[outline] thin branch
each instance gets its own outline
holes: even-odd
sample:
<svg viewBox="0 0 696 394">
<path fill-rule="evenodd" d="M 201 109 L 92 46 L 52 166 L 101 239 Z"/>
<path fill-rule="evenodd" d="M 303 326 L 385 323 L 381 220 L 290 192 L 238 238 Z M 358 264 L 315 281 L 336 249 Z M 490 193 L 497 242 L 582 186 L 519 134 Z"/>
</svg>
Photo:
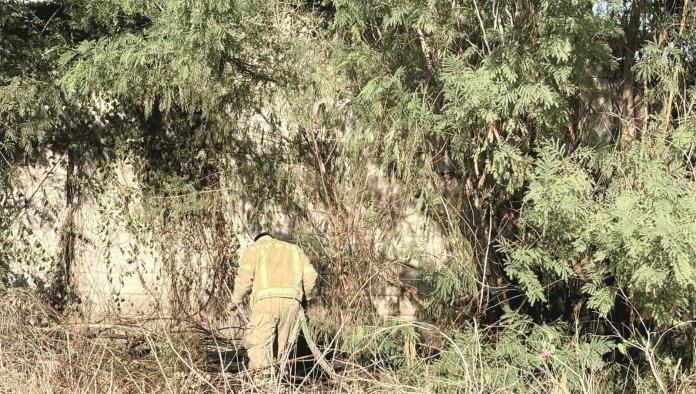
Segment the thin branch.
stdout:
<svg viewBox="0 0 696 394">
<path fill-rule="evenodd" d="M 482 31 L 482 37 L 486 48 L 488 53 L 491 53 L 490 48 L 488 42 L 484 25 L 480 14 L 476 0 L 472 0 L 481 31 Z"/>
<path fill-rule="evenodd" d="M 664 109 L 664 118 L 663 123 L 664 131 L 668 134 L 671 123 L 671 119 L 672 107 L 674 98 L 675 90 L 674 84 L 678 83 L 677 82 L 678 76 L 678 68 L 675 67 L 672 79 L 673 84 L 670 89 L 666 105 Z M 682 15 L 677 38 L 681 38 L 686 25 L 686 19 L 688 15 L 689 0 L 685 0 L 683 6 Z"/>
</svg>

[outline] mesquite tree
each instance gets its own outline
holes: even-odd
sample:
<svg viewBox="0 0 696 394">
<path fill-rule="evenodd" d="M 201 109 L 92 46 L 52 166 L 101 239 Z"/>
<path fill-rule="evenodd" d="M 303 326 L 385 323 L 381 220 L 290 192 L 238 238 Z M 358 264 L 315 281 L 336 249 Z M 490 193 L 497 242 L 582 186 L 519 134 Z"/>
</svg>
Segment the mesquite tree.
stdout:
<svg viewBox="0 0 696 394">
<path fill-rule="evenodd" d="M 85 163 L 106 167 L 113 156 L 129 156 L 137 166 L 144 196 L 168 197 L 151 206 L 162 222 L 185 220 L 220 233 L 220 269 L 230 266 L 229 231 L 222 212 L 227 206 L 207 199 L 222 188 L 254 201 L 260 212 L 271 202 L 300 219 L 298 241 L 306 245 L 323 270 L 325 302 L 343 307 L 368 289 L 367 281 L 400 281 L 382 260 L 393 257 L 374 251 L 374 238 L 395 227 L 396 208 L 411 207 L 438 225 L 447 240 L 445 258 L 431 265 L 418 244 L 396 256 L 402 261 L 422 259 L 419 268 L 429 290 L 413 296 L 424 305 L 420 316 L 448 327 L 458 327 L 473 318 L 486 322 L 509 321 L 510 307 L 540 323 L 560 320 L 574 323 L 568 332 L 594 331 L 612 334 L 617 326 L 627 327 L 625 334 L 687 322 L 694 317 L 696 278 L 696 57 L 696 4 L 688 0 L 588 1 L 473 0 L 195 1 L 80 0 L 32 3 L 3 3 L 0 37 L 0 99 L 2 182 L 10 182 L 7 169 L 45 149 L 65 151 L 72 176 L 68 205 L 77 203 L 76 188 Z M 399 193 L 392 205 L 367 192 L 372 164 Z M 66 247 L 59 260 L 67 268 L 71 233 L 66 226 Z M 321 210 L 322 223 L 312 218 L 311 209 Z M 369 303 L 361 303 L 361 314 L 370 315 Z M 265 124 L 260 134 L 253 122 Z"/>
</svg>

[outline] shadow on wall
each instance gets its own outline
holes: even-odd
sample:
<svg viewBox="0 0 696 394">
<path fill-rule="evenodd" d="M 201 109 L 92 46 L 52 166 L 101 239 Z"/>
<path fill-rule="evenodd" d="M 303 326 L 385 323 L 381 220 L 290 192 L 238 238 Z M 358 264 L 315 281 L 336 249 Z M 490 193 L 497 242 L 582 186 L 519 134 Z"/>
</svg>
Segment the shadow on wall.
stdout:
<svg viewBox="0 0 696 394">
<path fill-rule="evenodd" d="M 76 238 L 71 280 L 81 301 L 80 307 L 85 318 L 91 320 L 115 320 L 126 317 L 165 317 L 173 312 L 171 303 L 174 291 L 180 292 L 191 307 L 183 312 L 192 313 L 209 301 L 216 281 L 231 279 L 241 248 L 235 251 L 231 246 L 240 245 L 256 231 L 252 218 L 255 206 L 231 195 L 229 191 L 222 191 L 214 197 L 225 217 L 221 235 L 213 221 L 184 226 L 156 227 L 148 217 L 135 170 L 129 161 L 113 162 L 113 176 L 102 184 L 99 192 L 81 198 L 74 215 Z M 436 256 L 442 253 L 444 244 L 442 234 L 410 208 L 391 204 L 402 191 L 386 179 L 377 168 L 372 167 L 370 183 L 375 188 L 373 197 L 386 206 L 395 224 L 394 231 L 385 231 L 370 241 L 373 248 L 391 262 L 399 259 L 398 251 L 408 249 L 408 245 L 419 245 L 425 249 L 421 256 Z M 56 220 L 46 222 L 46 212 L 59 213 L 65 211 L 65 171 L 57 159 L 25 168 L 20 180 L 22 190 L 42 196 L 42 204 L 33 204 L 27 208 L 24 221 L 32 230 L 26 240 L 28 244 L 39 245 L 49 253 L 58 254 L 62 214 L 54 215 Z M 413 318 L 417 307 L 404 291 L 404 286 L 384 282 L 381 290 L 374 292 L 375 308 L 380 315 Z M 277 207 L 265 213 L 276 237 L 289 242 L 298 242 L 292 234 L 295 224 L 291 216 Z M 415 268 L 405 268 L 393 278 L 411 287 L 417 287 L 419 276 Z M 326 219 L 318 208 L 312 206 L 312 220 L 323 229 Z M 178 288 L 174 289 L 168 269 L 188 279 L 177 284 Z M 20 268 L 28 272 L 39 271 L 47 268 L 28 264 Z M 418 260 L 413 258 L 413 265 L 417 268 Z"/>
</svg>

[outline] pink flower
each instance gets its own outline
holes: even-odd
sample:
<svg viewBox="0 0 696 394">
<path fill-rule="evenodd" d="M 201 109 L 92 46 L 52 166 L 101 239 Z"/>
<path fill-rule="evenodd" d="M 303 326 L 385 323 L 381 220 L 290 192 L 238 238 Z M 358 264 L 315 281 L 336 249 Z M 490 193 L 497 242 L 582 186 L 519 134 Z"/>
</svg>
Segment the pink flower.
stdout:
<svg viewBox="0 0 696 394">
<path fill-rule="evenodd" d="M 544 349 L 540 354 L 539 354 L 542 359 L 545 360 L 551 357 L 552 356 L 552 352 L 549 350 Z"/>
</svg>

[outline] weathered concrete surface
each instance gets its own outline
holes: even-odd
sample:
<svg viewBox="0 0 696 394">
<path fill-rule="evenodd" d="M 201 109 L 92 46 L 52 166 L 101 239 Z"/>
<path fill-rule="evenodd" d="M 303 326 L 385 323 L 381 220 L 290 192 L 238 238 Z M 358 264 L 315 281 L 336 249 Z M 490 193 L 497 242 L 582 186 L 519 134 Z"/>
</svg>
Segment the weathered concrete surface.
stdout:
<svg viewBox="0 0 696 394">
<path fill-rule="evenodd" d="M 79 309 L 85 319 L 95 321 L 134 317 L 163 317 L 193 314 L 207 306 L 210 295 L 220 278 L 216 276 L 222 267 L 219 241 L 245 246 L 256 229 L 251 223 L 253 204 L 235 197 L 233 187 L 219 192 L 219 201 L 227 205 L 223 233 L 217 233 L 205 222 L 197 226 L 184 225 L 163 227 L 148 217 L 132 164 L 123 161 L 115 163 L 109 176 L 98 179 L 99 187 L 85 187 L 82 194 L 73 203 L 74 253 L 70 263 L 70 281 L 81 302 Z M 32 279 L 29 284 L 48 279 L 51 265 L 58 261 L 64 246 L 61 242 L 70 210 L 66 196 L 66 157 L 49 155 L 45 162 L 25 168 L 20 176 L 17 192 L 32 197 L 17 227 L 31 230 L 25 236 L 25 243 L 45 255 L 45 259 L 37 258 L 28 263 L 13 264 L 12 271 Z M 373 247 L 382 251 L 387 259 L 404 259 L 404 251 L 418 251 L 408 256 L 408 268 L 403 268 L 400 277 L 404 283 L 416 286 L 419 278 L 416 268 L 424 261 L 436 262 L 444 256 L 445 243 L 440 232 L 409 207 L 392 204 L 400 196 L 401 190 L 387 181 L 376 167 L 371 167 L 369 181 L 375 198 L 392 205 L 391 212 L 396 228 L 376 236 Z M 407 319 L 414 319 L 417 306 L 398 287 L 386 283 L 371 297 L 375 308 L 380 315 L 399 315 Z M 295 224 L 290 216 L 278 209 L 270 215 L 269 227 L 284 233 L 292 233 Z M 327 221 L 320 207 L 311 206 L 309 210 L 318 223 Z M 100 177 L 85 170 L 88 177 Z"/>
</svg>

